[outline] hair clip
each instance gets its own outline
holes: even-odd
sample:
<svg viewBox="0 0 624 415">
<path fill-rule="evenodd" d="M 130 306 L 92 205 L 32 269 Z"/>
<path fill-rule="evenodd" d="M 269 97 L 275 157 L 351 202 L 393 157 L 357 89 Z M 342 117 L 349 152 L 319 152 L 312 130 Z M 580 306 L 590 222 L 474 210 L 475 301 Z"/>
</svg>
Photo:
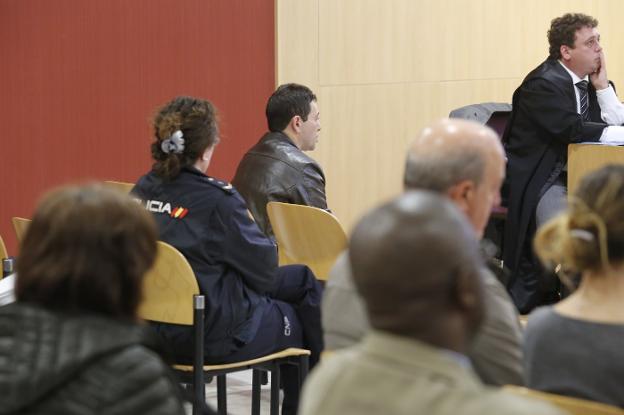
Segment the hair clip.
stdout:
<svg viewBox="0 0 624 415">
<path fill-rule="evenodd" d="M 580 229 L 571 229 L 570 234 L 573 238 L 577 238 L 588 242 L 593 242 L 595 239 L 594 235 L 590 232 L 586 230 Z"/>
<path fill-rule="evenodd" d="M 181 154 L 184 149 L 184 145 L 185 141 L 181 130 L 176 130 L 170 137 L 162 141 L 161 146 L 162 151 L 167 154 L 172 153 L 177 154 Z"/>
</svg>

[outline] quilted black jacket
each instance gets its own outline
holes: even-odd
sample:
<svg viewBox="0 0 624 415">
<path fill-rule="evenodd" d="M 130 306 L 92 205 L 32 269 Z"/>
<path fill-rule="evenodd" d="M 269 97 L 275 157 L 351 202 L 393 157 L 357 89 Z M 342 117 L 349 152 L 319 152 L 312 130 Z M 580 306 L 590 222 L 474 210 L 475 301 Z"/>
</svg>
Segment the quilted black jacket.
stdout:
<svg viewBox="0 0 624 415">
<path fill-rule="evenodd" d="M 143 327 L 130 323 L 123 323 L 98 316 L 54 313 L 31 305 L 15 303 L 0 308 L 0 414 L 108 414 L 112 415 L 163 414 L 185 414 L 176 382 L 169 376 L 169 371 L 156 352 L 146 344 L 150 342 Z"/>
</svg>

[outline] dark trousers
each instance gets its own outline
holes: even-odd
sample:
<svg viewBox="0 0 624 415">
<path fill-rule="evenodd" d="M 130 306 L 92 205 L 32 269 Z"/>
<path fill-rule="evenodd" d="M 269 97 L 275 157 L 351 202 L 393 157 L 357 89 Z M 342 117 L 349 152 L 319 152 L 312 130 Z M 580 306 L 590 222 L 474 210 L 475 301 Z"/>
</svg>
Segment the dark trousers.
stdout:
<svg viewBox="0 0 624 415">
<path fill-rule="evenodd" d="M 300 265 L 290 265 L 278 268 L 279 283 L 276 291 L 270 294 L 269 305 L 266 309 L 256 336 L 252 341 L 243 346 L 232 354 L 220 360 L 224 363 L 251 359 L 290 347 L 302 347 L 311 350 L 310 363 L 311 369 L 318 361 L 323 348 L 323 336 L 321 324 L 320 304 L 322 293 L 321 285 L 308 267 Z M 297 368 L 291 365 L 284 365 L 281 369 L 284 393 L 284 400 L 282 406 L 282 414 L 295 414 L 297 410 L 299 399 L 298 375 Z"/>
<path fill-rule="evenodd" d="M 556 302 L 560 299 L 561 284 L 557 277 L 551 270 L 547 270 L 540 262 L 533 249 L 533 242 L 537 229 L 565 209 L 567 202 L 567 172 L 562 170 L 564 165 L 560 163 L 555 169 L 547 182 L 540 192 L 539 199 L 532 221 L 529 225 L 518 265 L 509 285 L 509 290 L 516 306 L 521 314 L 528 314 L 537 306 L 549 304 Z"/>
<path fill-rule="evenodd" d="M 535 220 L 533 220 L 529 226 L 529 232 L 522 251 L 516 271 L 511 277 L 508 287 L 511 296 L 520 314 L 529 314 L 535 307 L 554 303 L 560 300 L 560 283 L 556 275 L 551 271 L 545 269 L 534 252 L 532 244 L 535 233 Z"/>
<path fill-rule="evenodd" d="M 216 357 L 211 355 L 211 339 L 206 338 L 205 353 L 211 364 L 226 363 L 251 359 L 290 347 L 301 347 L 311 350 L 310 369 L 317 363 L 324 346 L 321 322 L 320 305 L 322 293 L 322 287 L 308 267 L 301 265 L 291 265 L 278 268 L 278 283 L 276 289 L 263 300 L 267 302 L 255 337 L 250 342 L 236 347 L 234 339 L 225 339 L 235 351 L 224 356 Z M 180 363 L 192 363 L 193 340 L 190 327 L 167 324 L 155 323 L 154 327 L 164 341 L 172 356 Z M 285 365 L 281 368 L 284 391 L 284 401 L 282 407 L 282 414 L 296 414 L 299 396 L 297 368 L 291 365 Z"/>
</svg>

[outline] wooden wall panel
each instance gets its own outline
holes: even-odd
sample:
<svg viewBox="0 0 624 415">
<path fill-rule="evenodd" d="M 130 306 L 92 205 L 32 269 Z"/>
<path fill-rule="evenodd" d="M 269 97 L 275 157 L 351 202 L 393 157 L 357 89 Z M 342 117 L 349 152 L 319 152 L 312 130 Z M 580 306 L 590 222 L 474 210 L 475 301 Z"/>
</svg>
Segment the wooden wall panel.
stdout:
<svg viewBox="0 0 624 415">
<path fill-rule="evenodd" d="M 493 79 L 522 77 L 547 54 L 546 32 L 551 18 L 570 10 L 587 11 L 592 6 L 603 5 L 607 2 L 570 1 L 545 3 L 539 0 L 515 1 L 481 0 L 443 0 L 437 1 L 389 0 L 383 3 L 376 0 L 358 0 L 328 1 L 320 0 L 319 15 L 319 83 L 325 85 L 376 83 L 419 82 L 466 79 Z M 608 13 L 599 20 L 611 19 Z"/>
<path fill-rule="evenodd" d="M 602 41 L 607 53 L 610 78 L 624 89 L 624 48 L 620 47 L 624 34 L 624 27 L 619 20 L 624 13 L 624 4 L 618 0 L 531 0 L 521 1 L 479 0 L 277 0 L 277 83 L 296 81 L 308 85 L 317 93 L 322 117 L 321 142 L 311 155 L 320 162 L 326 173 L 329 205 L 346 227 L 351 228 L 357 218 L 369 208 L 401 191 L 405 151 L 410 140 L 421 128 L 434 119 L 447 116 L 451 110 L 469 104 L 488 101 L 511 102 L 511 95 L 528 71 L 545 59 L 548 52 L 546 34 L 551 19 L 566 12 L 583 12 L 598 18 Z"/>
<path fill-rule="evenodd" d="M 0 135 L 0 233 L 8 244 L 11 253 L 16 253 L 16 245 L 9 221 L 11 216 L 31 216 L 35 201 L 44 191 L 61 183 L 92 179 L 108 179 L 134 181 L 151 167 L 149 148 L 151 138 L 149 119 L 157 107 L 177 95 L 194 95 L 210 99 L 219 109 L 222 122 L 222 141 L 217 150 L 209 173 L 227 180 L 231 177 L 242 155 L 266 129 L 264 114 L 265 103 L 275 85 L 275 10 L 273 0 L 0 0 L 0 124 L 2 128 Z"/>
<path fill-rule="evenodd" d="M 277 20 L 281 23 L 276 26 L 276 71 L 279 75 L 279 84 L 294 82 L 311 86 L 318 84 L 318 38 L 319 34 L 318 13 L 318 0 L 300 0 L 290 1 L 280 1 L 276 10 Z"/>
</svg>

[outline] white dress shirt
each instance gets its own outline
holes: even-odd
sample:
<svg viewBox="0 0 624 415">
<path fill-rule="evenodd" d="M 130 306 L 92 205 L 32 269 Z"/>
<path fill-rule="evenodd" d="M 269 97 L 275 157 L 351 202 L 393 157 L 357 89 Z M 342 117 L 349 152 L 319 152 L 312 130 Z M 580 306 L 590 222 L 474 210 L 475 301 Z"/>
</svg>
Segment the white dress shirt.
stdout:
<svg viewBox="0 0 624 415">
<path fill-rule="evenodd" d="M 596 91 L 597 98 L 601 111 L 601 119 L 610 126 L 604 129 L 600 138 L 600 142 L 607 143 L 624 143 L 624 127 L 620 126 L 624 123 L 624 105 L 620 102 L 610 83 L 607 88 Z M 571 76 L 576 98 L 577 107 L 577 111 L 580 115 L 580 94 L 575 84 L 583 80 L 590 82 L 588 75 L 581 79 L 560 61 L 559 62 L 562 66 Z"/>
</svg>

